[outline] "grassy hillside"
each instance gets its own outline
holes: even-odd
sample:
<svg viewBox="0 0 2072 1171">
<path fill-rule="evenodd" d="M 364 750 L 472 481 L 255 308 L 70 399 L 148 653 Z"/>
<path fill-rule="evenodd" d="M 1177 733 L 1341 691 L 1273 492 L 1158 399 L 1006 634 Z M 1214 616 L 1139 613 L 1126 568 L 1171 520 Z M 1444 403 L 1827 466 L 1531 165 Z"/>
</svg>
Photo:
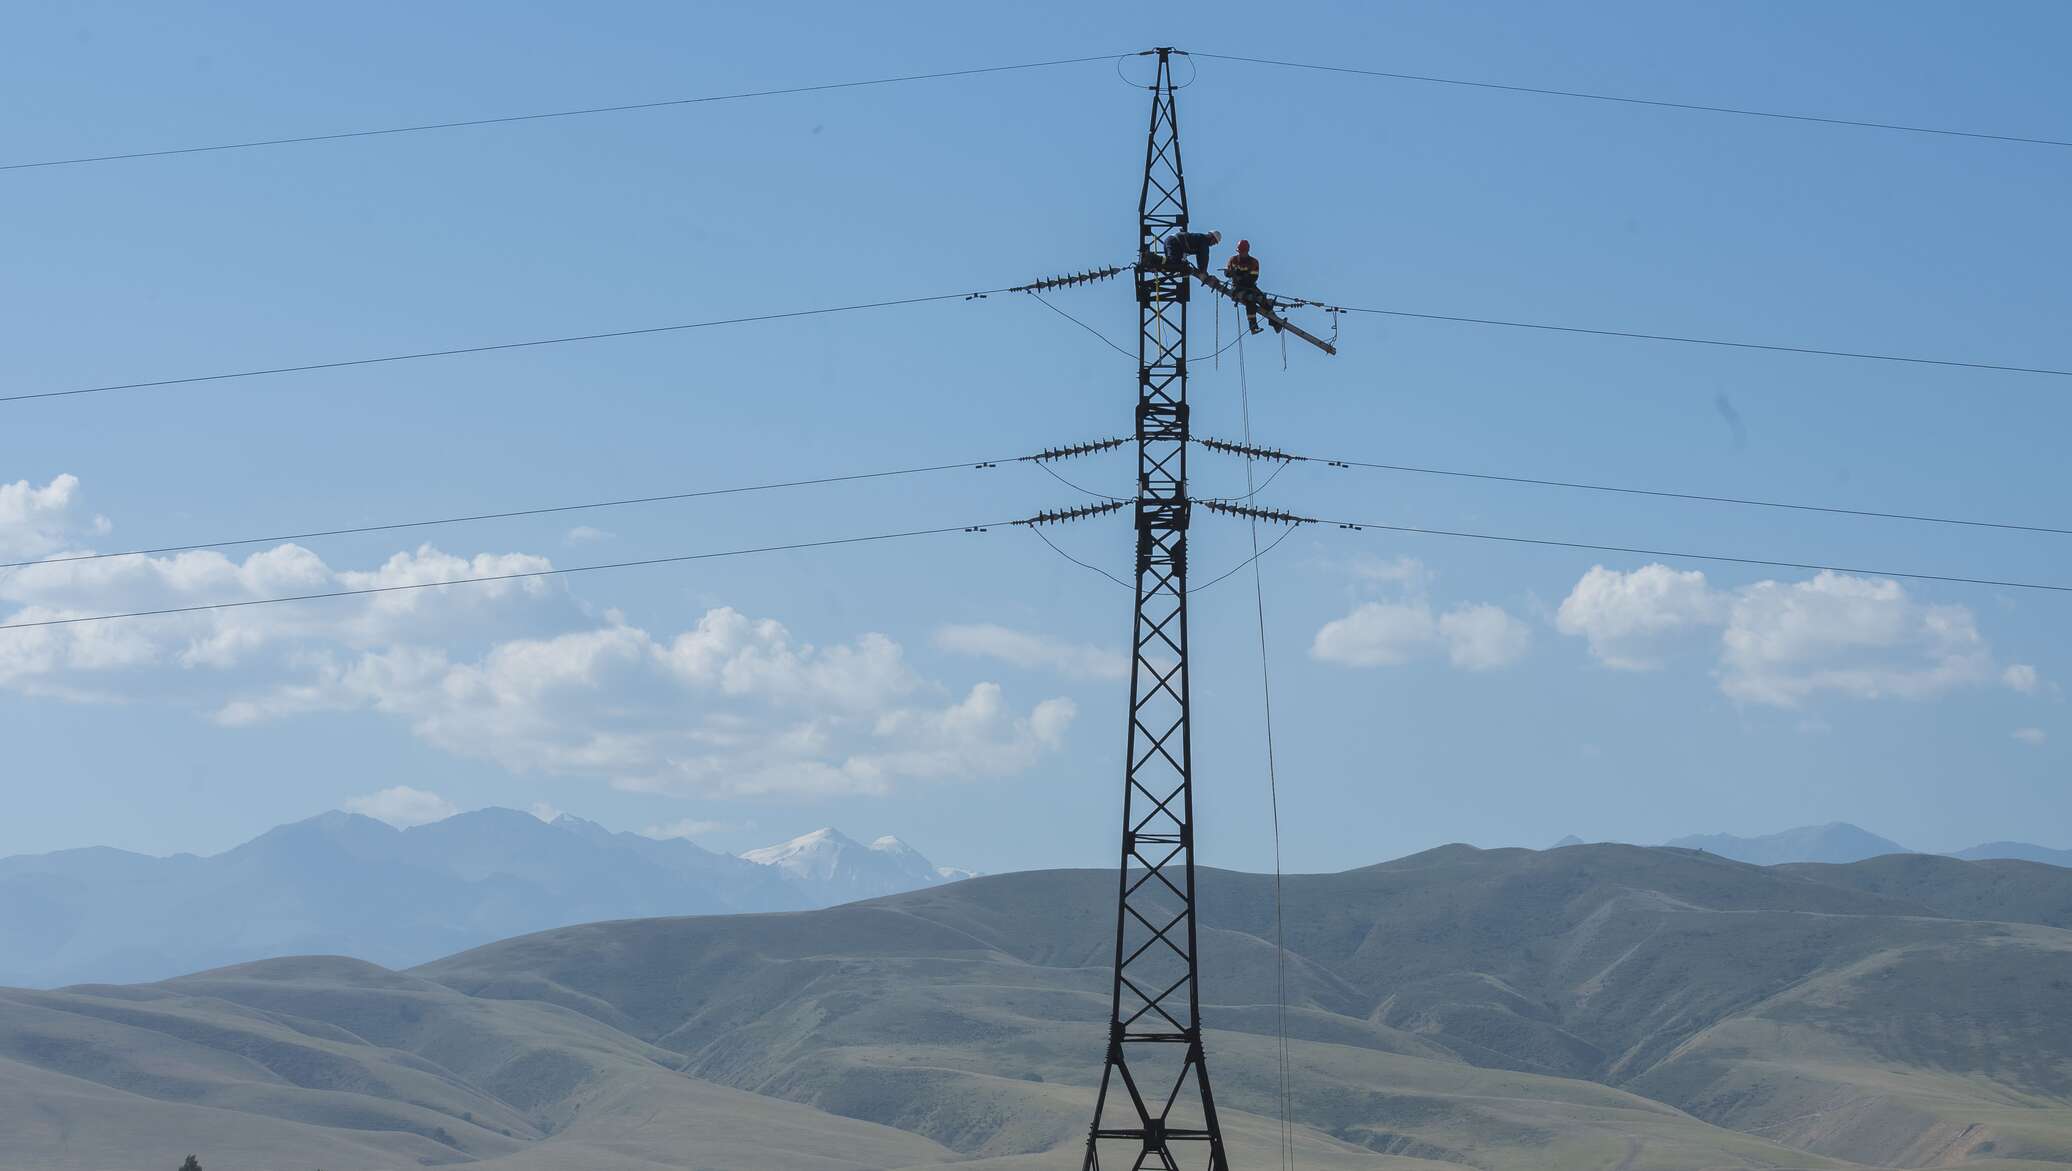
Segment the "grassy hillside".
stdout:
<svg viewBox="0 0 2072 1171">
<path fill-rule="evenodd" d="M 339 958 L 274 961 L 145 986 L 0 993 L 0 1161 L 23 1167 L 133 1167 L 198 1150 L 209 1168 L 366 1168 L 467 1162 L 490 1168 L 1017 1168 L 1069 1164 L 1084 1135 L 1106 1006 L 1114 876 L 1095 871 L 993 877 L 819 912 L 598 923 L 507 940 L 400 974 Z M 1593 845 L 1543 853 L 1450 847 L 1360 871 L 1286 880 L 1295 1110 L 1305 1167 L 1489 1168 L 2072 1166 L 2072 932 L 2051 924 L 2072 889 L 2072 871 L 1931 859 L 1942 875 L 1888 875 L 1891 858 L 1839 867 L 1761 869 L 1690 851 Z M 1202 873 L 1209 1057 L 1235 1150 L 1247 1165 L 1273 1160 L 1276 1135 L 1271 885 L 1260 876 Z"/>
</svg>

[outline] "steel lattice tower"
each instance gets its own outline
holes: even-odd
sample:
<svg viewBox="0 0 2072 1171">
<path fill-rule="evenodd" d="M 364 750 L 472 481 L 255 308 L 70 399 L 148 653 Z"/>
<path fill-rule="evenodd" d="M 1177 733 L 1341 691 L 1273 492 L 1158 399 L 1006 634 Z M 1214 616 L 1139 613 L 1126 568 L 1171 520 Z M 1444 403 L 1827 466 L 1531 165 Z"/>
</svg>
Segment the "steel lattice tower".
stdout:
<svg viewBox="0 0 2072 1171">
<path fill-rule="evenodd" d="M 1179 1169 L 1185 1152 L 1188 1165 L 1218 1171 L 1228 1168 L 1203 1053 L 1199 1003 L 1188 675 L 1187 542 L 1190 514 L 1185 467 L 1189 437 L 1186 330 L 1190 275 L 1164 265 L 1166 238 L 1189 225 L 1169 48 L 1159 48 L 1140 204 L 1140 257 L 1135 276 L 1141 323 L 1137 409 L 1136 591 L 1112 1007 L 1107 1051 L 1084 1168 L 1142 1168 Z"/>
</svg>

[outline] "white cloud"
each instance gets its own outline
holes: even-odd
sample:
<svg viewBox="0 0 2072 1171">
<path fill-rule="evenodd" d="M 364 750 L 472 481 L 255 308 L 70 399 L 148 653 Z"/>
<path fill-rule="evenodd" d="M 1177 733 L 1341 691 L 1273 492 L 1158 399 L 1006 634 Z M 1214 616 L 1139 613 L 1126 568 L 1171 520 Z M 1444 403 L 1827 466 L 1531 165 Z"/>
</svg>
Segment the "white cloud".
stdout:
<svg viewBox="0 0 2072 1171">
<path fill-rule="evenodd" d="M 2015 730 L 2012 734 L 2014 739 L 2031 746 L 2040 746 L 2047 741 L 2048 735 L 2043 729 L 2032 727 L 2023 727 Z"/>
<path fill-rule="evenodd" d="M 2002 673 L 2002 679 L 2007 687 L 2024 694 L 2031 694 L 2037 691 L 2041 682 L 2038 671 L 2034 666 L 2026 664 L 2009 664 Z"/>
<path fill-rule="evenodd" d="M 413 589 L 300 604 L 245 606 L 131 620 L 79 623 L 12 631 L 0 641 L 0 686 L 28 693 L 104 697 L 122 685 L 116 676 L 156 667 L 227 671 L 236 667 L 281 666 L 331 648 L 357 649 L 431 638 L 448 639 L 492 619 L 509 619 L 512 606 L 533 607 L 564 595 L 546 578 L 472 584 L 464 589 Z M 288 543 L 235 560 L 216 551 L 36 564 L 0 576 L 0 602 L 20 605 L 5 620 L 17 623 L 422 583 L 550 568 L 547 559 L 524 554 L 450 555 L 428 545 L 394 555 L 373 571 L 334 570 L 306 548 Z"/>
<path fill-rule="evenodd" d="M 453 803 L 436 793 L 399 785 L 345 801 L 343 806 L 346 810 L 378 819 L 398 828 L 407 828 L 439 821 L 455 815 L 459 810 Z"/>
<path fill-rule="evenodd" d="M 527 811 L 542 822 L 551 823 L 562 815 L 563 811 L 549 803 L 544 801 L 536 801 L 528 804 Z"/>
<path fill-rule="evenodd" d="M 42 557 L 65 549 L 74 523 L 72 512 L 80 483 L 75 475 L 58 474 L 40 488 L 25 480 L 0 484 L 0 557 L 15 559 Z M 95 516 L 91 523 L 92 532 L 105 534 L 109 527 L 105 518 Z"/>
<path fill-rule="evenodd" d="M 1810 580 L 1793 583 L 1763 581 L 1736 591 L 1722 636 L 1721 687 L 1731 697 L 1790 707 L 1820 692 L 1832 692 L 1859 699 L 1931 697 L 1959 686 L 1981 683 L 1993 678 L 1991 653 L 1967 607 L 1914 602 L 1898 583 L 1823 571 Z"/>
<path fill-rule="evenodd" d="M 1403 586 L 1420 592 L 1429 583 L 1430 575 L 1422 560 L 1405 555 L 1388 560 L 1362 555 L 1354 560 L 1352 568 L 1355 578 L 1372 583 Z"/>
<path fill-rule="evenodd" d="M 1483 604 L 1463 604 L 1436 616 L 1428 603 L 1418 600 L 1405 602 L 1370 602 L 1361 604 L 1345 617 L 1325 623 L 1313 639 L 1311 655 L 1319 660 L 1357 667 L 1394 666 L 1443 651 L 1454 666 L 1472 670 L 1488 670 L 1508 665 L 1522 657 L 1531 644 L 1530 628 L 1500 607 Z"/>
<path fill-rule="evenodd" d="M 1406 663 L 1437 645 L 1437 629 L 1429 606 L 1423 603 L 1390 603 L 1370 602 L 1359 605 L 1348 616 L 1327 622 L 1315 635 L 1310 653 L 1320 660 L 1358 667 L 1391 666 Z"/>
<path fill-rule="evenodd" d="M 1447 646 L 1450 661 L 1456 666 L 1471 670 L 1487 670 L 1505 666 L 1522 658 L 1530 646 L 1531 630 L 1525 623 L 1493 604 L 1461 605 L 1440 616 L 1437 630 Z"/>
<path fill-rule="evenodd" d="M 1047 700 L 1023 715 L 1010 711 L 997 684 L 979 683 L 962 700 L 938 706 L 927 698 L 939 689 L 911 674 L 897 645 L 875 633 L 826 649 L 795 642 L 782 625 L 722 608 L 707 612 L 694 630 L 665 641 L 625 624 L 499 643 L 476 661 L 454 661 L 441 651 L 406 646 L 365 653 L 351 663 L 329 665 L 319 678 L 226 705 L 219 719 L 239 724 L 315 710 L 372 709 L 407 721 L 418 736 L 456 755 L 490 760 L 512 771 L 602 777 L 623 788 L 688 795 L 794 793 L 884 793 L 901 780 L 999 776 L 1025 769 L 1058 743 L 1073 714 L 1069 701 Z"/>
<path fill-rule="evenodd" d="M 675 839 L 690 840 L 716 833 L 731 831 L 738 828 L 729 823 L 685 818 L 661 824 L 647 826 L 638 832 L 643 836 L 657 840 L 671 840 Z"/>
<path fill-rule="evenodd" d="M 1625 574 L 1598 566 L 1585 573 L 1558 610 L 1557 627 L 1564 633 L 1585 638 L 1593 654 L 1608 666 L 1632 670 L 1660 668 L 1680 638 L 1699 632 L 1716 634 L 1718 685 L 1729 697 L 1789 708 L 1823 692 L 1858 698 L 1924 698 L 1994 679 L 1993 655 L 1967 606 L 1919 602 L 1896 582 L 1825 571 L 1800 582 L 1763 581 L 1733 590 L 1712 589 L 1701 571 L 1676 571 L 1655 563 Z M 2034 685 L 2033 674 L 2011 669 L 2001 675 L 2010 686 Z"/>
<path fill-rule="evenodd" d="M 1017 711 L 994 683 L 945 685 L 914 673 L 897 642 L 875 632 L 823 647 L 797 640 L 781 623 L 715 607 L 680 634 L 655 636 L 611 612 L 596 626 L 552 580 L 534 577 L 449 588 L 407 589 L 364 596 L 12 631 L 0 639 L 0 688 L 85 701 L 148 700 L 200 706 L 226 728 L 330 711 L 369 710 L 404 722 L 419 738 L 454 754 L 495 762 L 513 771 L 601 778 L 624 788 L 694 794 L 755 792 L 880 793 L 907 779 L 998 776 L 1026 768 L 1058 745 L 1074 714 L 1069 700 L 1047 700 Z M 549 560 L 523 553 L 456 555 L 425 545 L 364 570 L 331 567 L 309 549 L 288 543 L 238 560 L 213 551 L 37 565 L 0 575 L 0 623 L 425 583 L 545 570 Z M 44 489 L 11 488 L 7 506 L 23 516 L 63 512 L 77 485 L 63 476 Z M 67 532 L 38 520 L 64 548 Z"/>
<path fill-rule="evenodd" d="M 571 544 L 597 543 L 614 539 L 617 534 L 589 526 L 576 526 L 565 533 L 565 540 Z"/>
<path fill-rule="evenodd" d="M 1676 636 L 1696 627 L 1716 624 L 1725 610 L 1723 601 L 1707 584 L 1703 572 L 1677 571 L 1656 563 L 1626 574 L 1595 566 L 1584 575 L 1557 610 L 1556 628 L 1565 634 L 1585 636 L 1594 655 L 1608 666 L 1625 670 L 1647 670 L 1662 667 L 1667 647 Z"/>
<path fill-rule="evenodd" d="M 1069 643 L 1043 635 L 1027 633 L 992 624 L 946 625 L 934 632 L 933 645 L 952 652 L 998 659 L 1019 667 L 1048 669 L 1079 678 L 1118 679 L 1128 677 L 1128 657 L 1104 647 Z"/>
</svg>

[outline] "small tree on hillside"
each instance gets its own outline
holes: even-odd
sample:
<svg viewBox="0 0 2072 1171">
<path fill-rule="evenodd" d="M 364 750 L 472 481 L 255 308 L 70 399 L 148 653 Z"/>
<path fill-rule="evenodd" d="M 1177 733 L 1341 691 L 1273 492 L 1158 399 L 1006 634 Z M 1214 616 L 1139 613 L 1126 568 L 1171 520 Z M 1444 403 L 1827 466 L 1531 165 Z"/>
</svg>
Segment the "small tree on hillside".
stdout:
<svg viewBox="0 0 2072 1171">
<path fill-rule="evenodd" d="M 189 1154 L 179 1169 L 179 1171 L 204 1171 L 196 1156 Z"/>
</svg>

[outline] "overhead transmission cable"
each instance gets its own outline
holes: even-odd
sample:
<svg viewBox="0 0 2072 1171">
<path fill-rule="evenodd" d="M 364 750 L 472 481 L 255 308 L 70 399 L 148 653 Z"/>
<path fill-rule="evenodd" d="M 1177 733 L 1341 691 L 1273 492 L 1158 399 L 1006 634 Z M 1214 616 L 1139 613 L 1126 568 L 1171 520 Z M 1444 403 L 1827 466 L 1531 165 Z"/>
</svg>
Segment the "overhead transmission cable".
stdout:
<svg viewBox="0 0 2072 1171">
<path fill-rule="evenodd" d="M 623 338 L 957 300 L 972 300 L 1019 289 L 1010 287 L 929 295 L 700 321 L 375 356 L 46 391 L 0 395 L 0 404 L 307 372 Z M 1350 312 L 1459 323 L 1842 358 L 2063 377 L 2072 377 L 2072 370 L 1761 343 L 1429 313 L 1369 307 L 1327 306 Z"/>
<path fill-rule="evenodd" d="M 2072 148 L 2071 140 L 1926 126 L 1677 101 L 1671 100 L 1530 86 L 1246 56 L 1193 52 L 1192 57 L 1301 70 L 1363 76 L 1417 83 L 1470 88 L 1725 115 L 1962 138 Z"/>
<path fill-rule="evenodd" d="M 137 556 L 156 555 L 281 542 L 550 515 L 578 511 L 678 501 L 923 474 L 950 470 L 987 468 L 1003 463 L 1031 461 L 1049 470 L 1039 457 L 1022 456 L 999 460 L 958 462 L 737 486 L 524 509 L 515 509 L 388 523 L 315 530 L 98 553 L 75 553 L 30 560 L 0 562 L 0 570 Z"/>
<path fill-rule="evenodd" d="M 2072 585 L 1920 572 L 1912 572 L 1711 553 L 1670 550 L 1379 523 L 1300 518 L 1349 530 L 1372 530 L 1545 547 L 1646 556 L 1662 558 L 1841 573 L 1867 577 L 1877 577 L 2067 593 L 2072 593 Z"/>
<path fill-rule="evenodd" d="M 1832 515 L 2058 535 L 2072 535 L 2072 528 L 1835 506 L 1614 485 L 1414 465 L 1340 459 L 1253 448 L 1258 457 L 1281 463 L 1276 473 L 1295 462 L 1314 462 L 1336 467 L 1370 469 L 1409 474 L 1466 479 L 1538 487 L 1546 487 L 1693 502 L 1799 511 Z M 1211 440 L 1206 446 L 1225 449 L 1230 447 Z"/>
<path fill-rule="evenodd" d="M 586 565 L 349 589 L 122 612 L 52 618 L 0 624 L 0 631 L 182 614 L 463 585 L 540 578 L 913 538 L 956 532 L 982 532 L 992 528 L 1019 525 L 1035 527 L 1028 519 L 950 526 Z M 1373 530 L 1591 551 L 1844 573 L 1856 575 L 2071 593 L 2072 585 L 1864 568 L 1814 563 L 1524 537 L 1366 522 L 1332 521 L 1273 513 L 1273 519 L 1292 523 L 1286 536 L 1302 523 L 1326 523 L 1348 530 Z M 1079 511 L 1083 514 L 1114 509 L 1115 505 L 1096 505 Z M 1245 506 L 1224 505 L 1222 511 L 1241 511 Z"/>
<path fill-rule="evenodd" d="M 726 326 L 974 298 L 1009 290 L 993 289 L 974 292 L 958 292 L 710 320 L 497 343 L 201 375 L 0 396 L 0 403 L 85 395 L 115 391 L 143 389 L 364 366 L 415 360 L 687 331 Z"/>
<path fill-rule="evenodd" d="M 1860 360 L 2063 377 L 2072 377 L 2072 369 L 2041 367 L 1768 343 L 1761 343 L 1683 335 L 1671 335 L 1626 330 L 1440 314 L 1385 308 L 1332 305 L 1325 306 L 1345 312 L 1424 320 L 1660 342 Z"/>
<path fill-rule="evenodd" d="M 367 129 L 93 155 L 0 163 L 0 171 L 28 170 L 379 137 L 670 108 L 1023 71 L 1111 60 L 1116 53 L 1062 59 L 698 96 L 402 125 Z M 1236 55 L 1196 52 L 1198 58 L 1411 82 L 1767 119 L 2049 146 L 2072 146 L 2068 140 L 1834 117 L 1531 86 Z"/>
<path fill-rule="evenodd" d="M 746 100 L 757 98 L 860 88 L 1039 69 L 1113 59 L 1115 53 L 1092 56 L 947 71 L 620 104 L 427 123 L 340 132 L 0 164 L 0 171 L 35 169 L 311 143 L 568 118 Z"/>
<path fill-rule="evenodd" d="M 763 554 L 897 540 L 957 532 L 972 532 L 1018 522 L 1005 521 L 984 525 L 961 525 L 677 555 L 598 564 L 316 592 L 303 594 L 91 615 L 58 617 L 0 624 L 0 631 L 49 627 L 125 619 L 173 615 L 357 596 L 385 594 L 451 586 L 542 578 Z"/>
</svg>

